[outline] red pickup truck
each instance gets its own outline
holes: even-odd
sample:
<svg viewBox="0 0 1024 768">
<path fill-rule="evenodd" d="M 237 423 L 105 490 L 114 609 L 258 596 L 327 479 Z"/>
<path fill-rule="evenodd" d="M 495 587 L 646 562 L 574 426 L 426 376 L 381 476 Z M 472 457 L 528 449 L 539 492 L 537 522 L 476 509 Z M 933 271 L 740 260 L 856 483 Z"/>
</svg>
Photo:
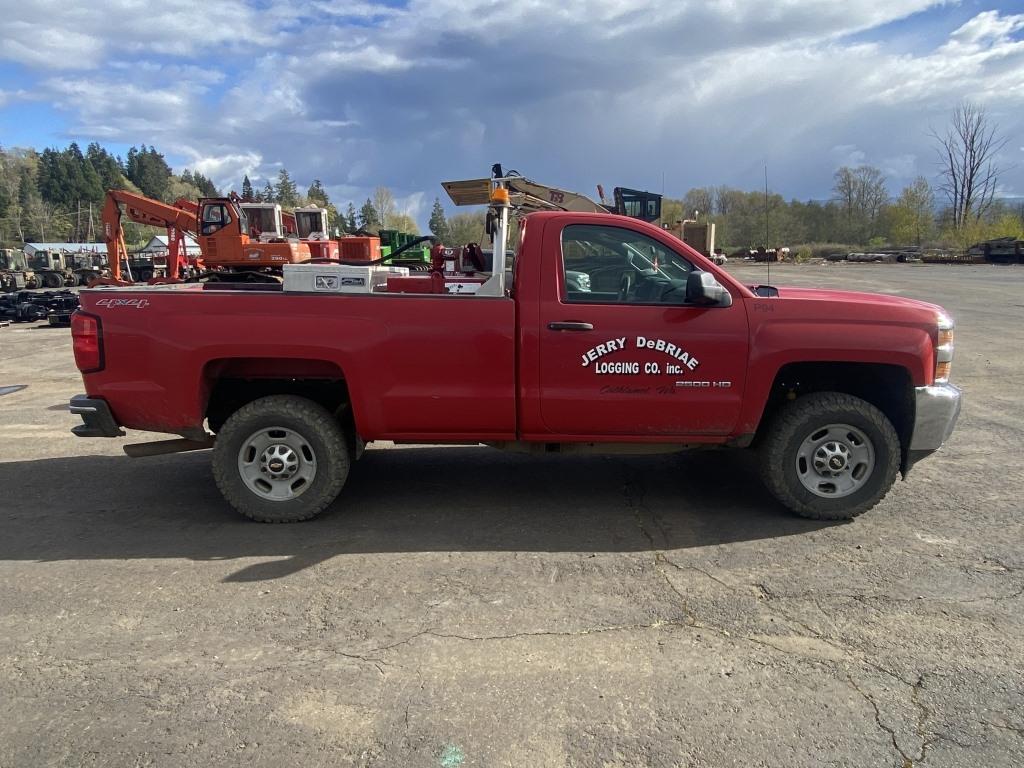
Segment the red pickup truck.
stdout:
<svg viewBox="0 0 1024 768">
<path fill-rule="evenodd" d="M 361 292 L 342 292 L 330 265 L 299 291 L 279 285 L 190 284 L 84 290 L 73 323 L 74 353 L 88 393 L 74 398 L 70 409 L 84 421 L 71 431 L 82 437 L 119 437 L 122 427 L 180 435 L 166 450 L 211 448 L 215 480 L 229 503 L 252 519 L 271 523 L 313 518 L 335 500 L 366 443 L 379 440 L 413 443 L 481 443 L 504 449 L 544 452 L 678 450 L 697 447 L 751 447 L 759 451 L 765 485 L 785 506 L 805 517 L 836 519 L 858 516 L 882 499 L 899 473 L 942 446 L 959 414 L 961 394 L 948 380 L 953 351 L 953 323 L 937 305 L 892 296 L 746 285 L 654 225 L 612 214 L 541 212 L 524 217 L 511 272 L 482 277 L 499 288 L 464 294 L 452 288 L 453 276 L 431 279 L 394 276 Z"/>
</svg>

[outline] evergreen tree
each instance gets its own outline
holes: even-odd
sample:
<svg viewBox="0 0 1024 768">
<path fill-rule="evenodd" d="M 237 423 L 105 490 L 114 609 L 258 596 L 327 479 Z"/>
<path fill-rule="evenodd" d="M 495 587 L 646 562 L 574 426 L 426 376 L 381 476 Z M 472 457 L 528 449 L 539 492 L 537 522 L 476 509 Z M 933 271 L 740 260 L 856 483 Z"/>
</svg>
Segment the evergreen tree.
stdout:
<svg viewBox="0 0 1024 768">
<path fill-rule="evenodd" d="M 163 200 L 168 194 L 172 173 L 162 154 L 158 153 L 154 148 L 143 145 L 139 150 L 134 147 L 129 150 L 125 169 L 128 179 L 138 187 L 144 195 L 151 198 Z"/>
<path fill-rule="evenodd" d="M 85 158 L 82 165 L 83 185 L 82 190 L 82 202 L 88 202 L 98 205 L 102 203 L 104 197 L 105 191 L 99 175 L 89 159 Z"/>
<path fill-rule="evenodd" d="M 444 209 L 440 203 L 439 198 L 435 197 L 435 199 L 429 221 L 429 228 L 432 233 L 443 242 L 446 243 L 450 241 L 451 235 Z"/>
<path fill-rule="evenodd" d="M 371 199 L 367 199 L 359 211 L 358 222 L 360 228 L 369 231 L 380 230 L 380 223 L 376 209 Z"/>
<path fill-rule="evenodd" d="M 350 200 L 347 210 L 347 216 L 346 229 L 350 232 L 355 232 L 358 228 L 356 212 L 354 205 Z"/>
<path fill-rule="evenodd" d="M 36 185 L 39 194 L 43 200 L 56 204 L 63 201 L 63 196 L 68 185 L 68 179 L 66 173 L 66 169 L 59 152 L 51 148 L 47 148 L 40 154 L 36 181 Z"/>
<path fill-rule="evenodd" d="M 220 197 L 219 193 L 216 187 L 210 179 L 196 170 L 192 175 L 192 184 L 197 187 L 202 197 Z"/>
<path fill-rule="evenodd" d="M 125 178 L 118 161 L 97 143 L 93 142 L 87 147 L 86 157 L 98 175 L 101 189 L 104 191 L 112 189 L 123 189 L 125 185 Z"/>
<path fill-rule="evenodd" d="M 242 199 L 246 202 L 253 202 L 255 198 L 253 187 L 248 175 L 245 175 L 242 184 Z"/>
<path fill-rule="evenodd" d="M 298 193 L 297 188 L 286 169 L 282 168 L 279 173 L 278 180 L 275 191 L 276 201 L 286 208 L 295 208 L 298 204 Z"/>
<path fill-rule="evenodd" d="M 86 195 L 84 173 L 84 158 L 76 142 L 72 143 L 60 156 L 60 163 L 63 170 L 63 174 L 66 179 L 66 184 L 59 199 L 51 201 L 54 205 L 60 205 L 72 210 Z"/>
<path fill-rule="evenodd" d="M 278 202 L 274 188 L 268 180 L 261 194 L 258 198 L 260 202 Z"/>
<path fill-rule="evenodd" d="M 326 209 L 330 202 L 327 193 L 319 179 L 315 179 L 307 191 L 307 197 L 310 203 Z"/>
</svg>

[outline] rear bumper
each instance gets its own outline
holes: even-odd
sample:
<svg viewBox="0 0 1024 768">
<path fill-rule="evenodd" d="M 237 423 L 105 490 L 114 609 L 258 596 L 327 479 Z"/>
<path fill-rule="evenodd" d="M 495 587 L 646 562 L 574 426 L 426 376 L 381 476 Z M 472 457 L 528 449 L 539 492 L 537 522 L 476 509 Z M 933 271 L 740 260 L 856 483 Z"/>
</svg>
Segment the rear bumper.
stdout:
<svg viewBox="0 0 1024 768">
<path fill-rule="evenodd" d="M 961 409 L 962 394 L 960 389 L 948 383 L 915 388 L 915 419 L 911 438 L 904 462 L 903 470 L 904 474 L 917 462 L 938 450 L 952 433 Z"/>
<path fill-rule="evenodd" d="M 69 409 L 71 413 L 81 416 L 83 424 L 73 427 L 72 433 L 80 437 L 117 437 L 124 436 L 125 432 L 119 427 L 112 414 L 105 400 L 90 398 L 85 395 L 75 395 L 70 402 Z"/>
</svg>

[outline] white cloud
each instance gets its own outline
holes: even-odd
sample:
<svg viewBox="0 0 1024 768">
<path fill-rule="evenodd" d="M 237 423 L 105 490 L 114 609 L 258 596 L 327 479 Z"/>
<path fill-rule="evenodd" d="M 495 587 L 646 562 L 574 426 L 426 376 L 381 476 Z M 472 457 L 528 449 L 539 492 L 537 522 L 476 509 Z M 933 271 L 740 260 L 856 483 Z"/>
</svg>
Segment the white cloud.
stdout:
<svg viewBox="0 0 1024 768">
<path fill-rule="evenodd" d="M 223 53 L 253 50 L 273 44 L 276 33 L 290 21 L 284 6 L 273 5 L 261 11 L 240 0 L 220 0 L 213 2 L 198 0 L 162 0 L 158 4 L 136 0 L 34 0 L 30 2 L 3 0 L 0 4 L 0 13 L 6 21 L 0 29 L 0 57 L 41 69 L 65 70 L 98 69 L 105 66 L 105 56 L 123 54 L 164 55 L 174 57 L 188 56 L 217 47 Z"/>
<path fill-rule="evenodd" d="M 12 91 L 0 89 L 0 109 L 2 109 L 12 102 L 31 100 L 33 97 L 29 92 L 22 89 Z"/>
<path fill-rule="evenodd" d="M 154 144 L 229 187 L 247 173 L 254 179 L 273 178 L 282 165 L 303 185 L 318 176 L 340 204 L 363 201 L 379 183 L 390 186 L 398 199 L 424 217 L 443 179 L 483 175 L 494 161 L 564 187 L 591 191 L 597 182 L 660 189 L 664 172 L 669 195 L 706 183 L 755 187 L 766 162 L 774 184 L 788 196 L 817 197 L 827 194 L 837 165 L 868 163 L 882 168 L 895 187 L 919 174 L 932 175 L 927 128 L 944 123 L 953 105 L 966 98 L 984 103 L 1009 137 L 1024 132 L 1024 16 L 985 10 L 962 24 L 950 22 L 948 36 L 931 50 L 906 52 L 872 36 L 871 30 L 922 11 L 943 14 L 943 0 L 852 0 L 848 2 L 733 0 L 550 2 L 546 0 L 413 0 L 403 9 L 360 0 L 320 0 L 310 3 L 170 0 L 155 7 L 132 0 L 41 1 L 10 8 L 0 38 L 0 56 L 20 62 L 40 79 L 30 90 L 66 111 L 75 138 Z M 1007 176 L 1008 187 L 1024 191 L 1024 169 Z M 47 69 L 86 69 L 88 73 L 45 74 Z"/>
<path fill-rule="evenodd" d="M 222 154 L 214 156 L 203 156 L 194 150 L 190 150 L 192 158 L 189 164 L 192 170 L 198 171 L 213 181 L 215 185 L 226 190 L 240 185 L 239 180 L 248 175 L 254 184 L 262 178 L 257 174 L 262 162 L 262 156 L 255 152 L 248 152 L 236 154 Z"/>
</svg>

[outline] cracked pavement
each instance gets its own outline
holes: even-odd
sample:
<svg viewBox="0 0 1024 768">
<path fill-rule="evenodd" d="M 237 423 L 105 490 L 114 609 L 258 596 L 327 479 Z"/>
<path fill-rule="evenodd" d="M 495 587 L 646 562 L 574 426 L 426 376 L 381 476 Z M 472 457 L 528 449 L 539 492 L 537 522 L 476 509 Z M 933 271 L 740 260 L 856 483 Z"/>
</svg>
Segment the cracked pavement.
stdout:
<svg viewBox="0 0 1024 768">
<path fill-rule="evenodd" d="M 1018 766 L 1024 763 L 1024 590 L 1022 437 L 1020 325 L 1024 269 L 903 265 L 773 266 L 773 282 L 877 290 L 942 302 L 959 321 L 953 379 L 968 395 L 951 443 L 919 466 L 876 509 L 848 525 L 800 520 L 783 511 L 760 487 L 750 454 L 706 452 L 654 457 L 521 457 L 477 447 L 370 449 L 330 514 L 310 523 L 285 527 L 248 524 L 221 502 L 204 452 L 135 460 L 120 455 L 122 440 L 75 440 L 63 404 L 80 390 L 67 331 L 21 326 L 0 329 L 0 386 L 28 384 L 0 401 L 0 768 L 31 766 L 690 766 Z M 763 266 L 729 265 L 752 282 L 764 282 Z"/>
</svg>

